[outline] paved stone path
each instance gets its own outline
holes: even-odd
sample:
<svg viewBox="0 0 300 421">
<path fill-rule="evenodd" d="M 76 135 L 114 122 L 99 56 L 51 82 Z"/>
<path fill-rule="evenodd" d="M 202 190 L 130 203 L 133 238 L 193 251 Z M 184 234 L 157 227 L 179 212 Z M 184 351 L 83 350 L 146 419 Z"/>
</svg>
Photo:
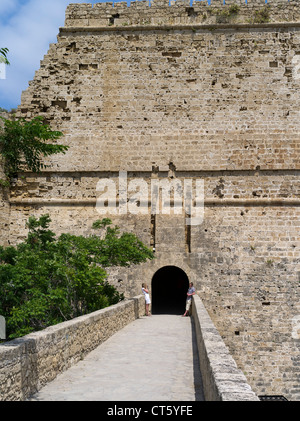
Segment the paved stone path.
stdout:
<svg viewBox="0 0 300 421">
<path fill-rule="evenodd" d="M 176 315 L 153 315 L 149 317 L 144 317 L 136 320 L 114 335 L 89 354 L 81 361 L 47 385 L 30 400 L 36 401 L 196 401 L 203 400 L 202 386 L 192 320 L 188 317 L 183 317 Z"/>
</svg>

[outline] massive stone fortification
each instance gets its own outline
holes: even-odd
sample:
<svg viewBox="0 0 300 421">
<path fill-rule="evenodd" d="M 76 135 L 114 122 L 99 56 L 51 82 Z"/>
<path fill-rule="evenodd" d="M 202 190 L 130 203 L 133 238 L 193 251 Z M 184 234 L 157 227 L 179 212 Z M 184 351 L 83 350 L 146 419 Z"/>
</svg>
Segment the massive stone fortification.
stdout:
<svg viewBox="0 0 300 421">
<path fill-rule="evenodd" d="M 56 156 L 49 161 L 52 167 L 40 174 L 24 173 L 10 190 L 9 202 L 2 199 L 6 214 L 0 219 L 2 242 L 17 243 L 25 234 L 25 222 L 30 214 L 50 213 L 55 232 L 90 233 L 92 222 L 102 216 L 96 210 L 99 181 L 112 180 L 119 187 L 120 170 L 126 173 L 128 183 L 142 179 L 150 189 L 151 182 L 165 180 L 183 184 L 185 180 L 204 181 L 204 222 L 192 226 L 185 223 L 186 214 L 165 214 L 152 212 L 147 203 L 146 212 L 121 212 L 108 207 L 107 215 L 124 230 L 136 232 L 144 242 L 155 249 L 155 260 L 147 264 L 111 274 L 113 282 L 130 297 L 139 293 L 141 281 L 151 286 L 153 307 L 167 305 L 178 300 L 183 307 L 187 278 L 194 283 L 222 337 L 256 393 L 262 395 L 282 395 L 292 400 L 300 400 L 299 365 L 300 265 L 299 97 L 300 93 L 300 7 L 298 1 L 242 1 L 212 1 L 210 6 L 205 2 L 177 2 L 170 6 L 164 1 L 134 3 L 129 7 L 125 4 L 72 4 L 67 7 L 65 26 L 59 30 L 57 43 L 52 44 L 23 97 L 17 115 L 29 118 L 39 115 L 64 134 L 63 141 L 71 147 L 66 155 Z"/>
<path fill-rule="evenodd" d="M 10 212 L 9 197 L 9 189 L 6 187 L 4 169 L 4 163 L 1 155 L 0 158 L 0 231 L 1 245 L 8 245 L 8 240 L 7 236 L 9 229 L 9 216 Z M 0 117 L 7 119 L 9 118 L 9 114 L 5 112 L 0 112 Z M 0 118 L 0 127 L 4 126 L 4 121 Z"/>
</svg>

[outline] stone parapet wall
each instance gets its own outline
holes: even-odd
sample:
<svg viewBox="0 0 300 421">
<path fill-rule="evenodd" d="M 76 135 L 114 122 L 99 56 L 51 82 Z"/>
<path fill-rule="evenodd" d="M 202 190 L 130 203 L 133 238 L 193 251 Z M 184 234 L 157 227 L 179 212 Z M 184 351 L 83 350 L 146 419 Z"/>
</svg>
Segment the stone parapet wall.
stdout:
<svg viewBox="0 0 300 421">
<path fill-rule="evenodd" d="M 144 295 L 141 295 L 101 310 L 50 327 L 46 329 L 0 345 L 0 401 L 26 400 L 59 374 L 75 364 L 91 351 L 129 323 L 145 314 Z"/>
<path fill-rule="evenodd" d="M 224 343 L 218 331 L 215 327 L 199 296 L 194 295 L 192 305 L 192 315 L 195 323 L 196 339 L 198 348 L 198 352 L 202 377 L 205 400 L 210 401 L 258 401 L 258 398 L 249 385 L 245 376 L 237 367 L 236 363 Z"/>
<path fill-rule="evenodd" d="M 67 9 L 65 23 L 65 27 L 100 27 L 125 26 L 174 25 L 184 25 L 189 24 L 193 25 L 206 24 L 241 23 L 284 22 L 295 22 L 299 21 L 300 15 L 299 4 L 297 0 L 270 0 L 266 6 L 265 0 L 248 0 L 246 5 L 245 0 L 226 0 L 225 5 L 223 0 L 212 0 L 209 5 L 207 1 L 194 1 L 192 6 L 190 0 L 180 1 L 172 1 L 169 7 L 169 0 L 152 1 L 150 7 L 148 1 L 138 1 L 134 2 L 128 7 L 126 2 L 111 3 L 81 4 L 70 4 Z"/>
</svg>

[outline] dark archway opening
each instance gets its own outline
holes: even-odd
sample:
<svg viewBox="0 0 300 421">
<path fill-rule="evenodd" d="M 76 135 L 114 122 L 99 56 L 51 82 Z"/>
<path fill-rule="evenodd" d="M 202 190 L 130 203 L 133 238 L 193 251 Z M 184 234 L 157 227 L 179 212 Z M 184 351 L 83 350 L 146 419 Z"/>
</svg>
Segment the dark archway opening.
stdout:
<svg viewBox="0 0 300 421">
<path fill-rule="evenodd" d="M 158 270 L 154 275 L 152 279 L 152 314 L 183 314 L 185 310 L 185 306 L 186 296 L 189 285 L 189 280 L 185 272 L 181 269 L 175 266 L 165 266 Z"/>
</svg>

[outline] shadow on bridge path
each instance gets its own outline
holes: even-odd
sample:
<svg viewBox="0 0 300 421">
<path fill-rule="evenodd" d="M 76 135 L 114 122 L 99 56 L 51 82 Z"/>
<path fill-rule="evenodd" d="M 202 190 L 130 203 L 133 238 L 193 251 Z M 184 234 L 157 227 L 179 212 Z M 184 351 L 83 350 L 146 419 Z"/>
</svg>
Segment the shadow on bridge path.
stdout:
<svg viewBox="0 0 300 421">
<path fill-rule="evenodd" d="M 191 318 L 177 315 L 159 314 L 138 319 L 128 325 L 90 353 L 81 361 L 47 385 L 29 400 L 34 401 L 199 401 L 204 400 L 202 389 L 202 383 L 197 352 L 193 322 Z"/>
</svg>

